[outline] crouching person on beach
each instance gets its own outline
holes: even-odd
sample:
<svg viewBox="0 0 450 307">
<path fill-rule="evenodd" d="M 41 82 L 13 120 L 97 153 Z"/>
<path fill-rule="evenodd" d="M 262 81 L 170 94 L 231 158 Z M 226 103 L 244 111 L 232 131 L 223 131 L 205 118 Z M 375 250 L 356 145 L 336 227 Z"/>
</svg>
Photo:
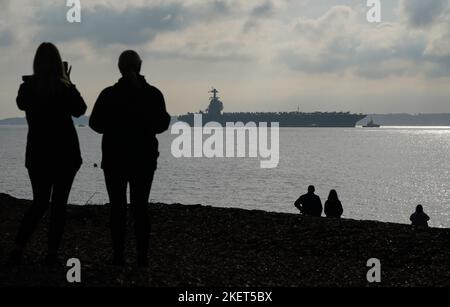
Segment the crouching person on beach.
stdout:
<svg viewBox="0 0 450 307">
<path fill-rule="evenodd" d="M 134 220 L 136 243 L 138 266 L 148 266 L 148 254 L 150 226 L 148 212 L 148 201 L 154 174 L 157 166 L 157 159 L 159 155 L 156 135 L 167 130 L 170 122 L 170 116 L 167 112 L 163 95 L 158 89 L 148 84 L 144 77 L 140 73 L 142 61 L 135 51 L 127 50 L 120 55 L 118 66 L 122 76 L 116 84 L 103 90 L 97 100 L 90 118 L 90 127 L 97 132 L 103 134 L 102 145 L 102 166 L 111 206 L 111 231 L 113 247 L 113 265 L 125 265 L 125 259 L 124 255 L 127 207 L 127 186 L 130 185 L 130 199 Z"/>
<path fill-rule="evenodd" d="M 422 205 L 418 205 L 416 208 L 416 210 L 410 217 L 410 221 L 412 222 L 412 226 L 413 226 L 421 228 L 428 228 L 428 222 L 430 219 L 430 217 L 425 213 Z"/>
</svg>

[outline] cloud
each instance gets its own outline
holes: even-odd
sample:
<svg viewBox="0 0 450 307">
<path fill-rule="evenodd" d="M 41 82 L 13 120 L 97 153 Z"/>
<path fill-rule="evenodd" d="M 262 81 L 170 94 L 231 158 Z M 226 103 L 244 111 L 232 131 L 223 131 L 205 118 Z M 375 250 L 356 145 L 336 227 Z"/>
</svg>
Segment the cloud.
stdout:
<svg viewBox="0 0 450 307">
<path fill-rule="evenodd" d="M 8 47 L 13 44 L 14 40 L 14 37 L 12 32 L 7 30 L 5 31 L 0 31 L 0 47 Z"/>
<path fill-rule="evenodd" d="M 10 5 L 10 0 L 0 0 L 0 18 L 1 16 L 0 23 L 0 48 L 7 47 L 8 47 L 13 44 L 14 40 L 14 34 L 9 28 L 6 18 L 9 13 Z"/>
<path fill-rule="evenodd" d="M 0 0 L 0 8 L 3 12 L 4 9 L 8 9 L 10 4 L 10 0 Z"/>
<path fill-rule="evenodd" d="M 202 3 L 186 3 L 178 1 L 165 1 L 157 5 L 135 6 L 128 6 L 120 8 L 104 5 L 100 5 L 84 8 L 82 12 L 82 22 L 78 24 L 70 24 L 65 19 L 67 9 L 64 5 L 44 7 L 37 15 L 35 22 L 39 28 L 38 34 L 34 37 L 37 41 L 44 40 L 51 40 L 61 42 L 77 40 L 84 40 L 98 46 L 104 46 L 117 44 L 128 45 L 141 45 L 150 42 L 158 35 L 166 32 L 182 30 L 194 24 L 201 22 L 207 22 L 230 13 L 232 9 L 231 2 L 219 0 Z"/>
<path fill-rule="evenodd" d="M 32 36 L 35 44 L 45 41 L 52 41 L 58 44 L 64 43 L 67 48 L 80 42 L 88 43 L 94 50 L 100 53 L 112 48 L 138 48 L 147 54 L 159 59 L 171 58 L 181 60 L 234 62 L 253 61 L 256 57 L 248 47 L 252 39 L 242 34 L 243 24 L 249 16 L 254 19 L 263 19 L 271 14 L 275 7 L 271 1 L 263 2 L 257 1 L 227 0 L 205 1 L 170 1 L 153 2 L 149 5 L 124 5 L 120 6 L 94 5 L 84 7 L 82 13 L 82 22 L 78 24 L 70 24 L 64 19 L 68 8 L 62 5 L 43 6 L 33 22 L 37 27 L 36 33 Z"/>
<path fill-rule="evenodd" d="M 251 16 L 256 17 L 268 17 L 274 14 L 275 8 L 274 4 L 270 1 L 266 1 L 262 3 L 253 8 L 250 14 Z"/>
<path fill-rule="evenodd" d="M 171 58 L 177 60 L 192 60 L 205 63 L 218 62 L 233 62 L 237 63 L 248 62 L 253 62 L 258 59 L 258 54 L 255 54 L 255 48 L 253 44 L 253 40 L 241 33 L 242 22 L 234 20 L 224 20 L 208 27 L 202 24 L 198 24 L 181 31 L 173 32 L 158 36 L 153 42 L 145 47 L 147 53 L 154 58 L 165 59 Z M 213 26 L 215 31 L 210 31 Z"/>
<path fill-rule="evenodd" d="M 276 5 L 271 0 L 266 0 L 265 2 L 259 3 L 251 9 L 248 15 L 247 21 L 243 24 L 243 32 L 246 33 L 259 28 L 262 21 L 264 21 L 274 16 L 276 11 Z"/>
<path fill-rule="evenodd" d="M 360 50 L 363 46 L 360 38 L 359 27 L 354 27 L 357 23 L 357 14 L 352 8 L 345 6 L 335 6 L 318 18 L 310 18 L 300 17 L 294 26 L 295 42 L 281 49 L 278 60 L 284 63 L 293 70 L 301 71 L 307 73 L 334 73 L 345 72 L 346 69 L 355 65 L 364 57 Z M 371 52 L 379 55 L 375 50 L 366 50 L 366 52 Z"/>
<path fill-rule="evenodd" d="M 98 6 L 93 8 L 85 9 L 82 15 L 82 22 L 79 24 L 70 24 L 65 20 L 66 8 L 48 8 L 45 12 L 38 14 L 37 24 L 40 28 L 35 40 L 51 40 L 59 42 L 63 42 L 77 40 L 84 40 L 98 46 L 104 46 L 114 44 L 128 44 L 137 45 L 144 44 L 152 40 L 159 33 L 167 31 L 173 31 L 184 27 L 193 20 L 188 20 L 182 6 L 182 5 L 172 3 L 159 6 L 151 7 L 133 7 L 127 8 L 122 11 L 106 6 Z"/>
<path fill-rule="evenodd" d="M 365 78 L 382 78 L 390 76 L 419 75 L 424 75 L 432 77 L 450 75 L 450 71 L 442 68 L 449 67 L 450 51 L 450 14 L 446 13 L 437 18 L 437 8 L 443 8 L 441 1 L 436 1 L 428 13 L 427 17 L 420 20 L 411 19 L 417 26 L 426 24 L 429 28 L 425 31 L 400 22 L 375 26 L 361 20 L 359 11 L 347 6 L 336 6 L 331 8 L 321 16 L 317 18 L 299 18 L 294 27 L 296 38 L 294 43 L 288 44 L 279 51 L 278 61 L 283 63 L 293 70 L 306 73 L 327 74 L 339 74 L 352 73 Z M 415 9 L 424 8 L 419 5 L 408 8 L 408 13 L 402 12 L 402 16 L 410 16 Z"/>
<path fill-rule="evenodd" d="M 67 8 L 62 0 L 35 1 L 23 0 L 0 0 L 0 66 L 9 73 L 1 75 L 3 99 L 13 101 L 15 93 L 11 92 L 13 76 L 19 76 L 29 71 L 30 62 L 36 47 L 41 41 L 51 41 L 57 44 L 64 56 L 75 65 L 74 75 L 86 93 L 87 100 L 95 100 L 98 86 L 111 78 L 117 55 L 126 48 L 136 49 L 143 57 L 155 79 L 167 92 L 177 113 L 192 110 L 199 99 L 194 93 L 212 82 L 236 95 L 236 101 L 244 101 L 262 109 L 283 99 L 296 105 L 303 97 L 322 97 L 324 88 L 329 89 L 328 94 L 342 99 L 342 108 L 351 108 L 360 104 L 362 99 L 351 99 L 371 88 L 374 98 L 378 91 L 384 93 L 387 87 L 398 93 L 399 101 L 404 99 L 406 109 L 412 91 L 420 91 L 420 87 L 428 85 L 431 93 L 435 90 L 448 91 L 445 84 L 450 78 L 450 9 L 446 0 L 402 0 L 382 1 L 383 24 L 370 24 L 365 20 L 366 12 L 365 1 L 301 0 L 127 0 L 120 1 L 104 0 L 82 1 L 82 24 L 69 24 L 66 20 Z M 310 98 L 313 109 L 327 99 Z M 339 2 L 349 5 L 335 5 Z M 233 101 L 232 93 L 228 103 Z"/>
<path fill-rule="evenodd" d="M 37 34 L 33 35 L 35 42 L 48 41 L 67 43 L 80 41 L 87 42 L 98 52 L 110 46 L 137 46 L 156 58 L 171 58 L 209 62 L 218 61 L 232 62 L 255 61 L 262 57 L 261 51 L 262 42 L 257 42 L 259 35 L 271 27 L 272 37 L 266 33 L 263 49 L 266 54 L 274 54 L 275 63 L 281 63 L 296 71 L 321 74 L 344 74 L 349 72 L 365 78 L 382 78 L 386 76 L 423 74 L 429 76 L 437 76 L 448 74 L 443 67 L 448 67 L 450 55 L 450 15 L 447 0 L 400 0 L 398 4 L 399 21 L 375 26 L 364 21 L 365 12 L 357 8 L 341 5 L 331 6 L 319 17 L 300 16 L 290 29 L 271 24 L 284 5 L 289 5 L 289 1 L 279 2 L 273 0 L 255 1 L 230 0 L 202 1 L 183 1 L 169 0 L 148 4 L 132 5 L 129 1 L 119 7 L 103 4 L 91 5 L 83 9 L 82 24 L 70 24 L 64 19 L 68 8 L 63 5 L 44 6 L 36 16 Z M 277 35 L 282 32 L 285 40 L 277 40 Z M 11 39 L 5 34 L 4 43 L 11 43 Z"/>
<path fill-rule="evenodd" d="M 434 23 L 438 18 L 444 14 L 449 5 L 449 0 L 400 0 L 400 11 L 402 12 L 403 16 L 407 20 L 408 24 L 414 27 L 423 27 L 428 26 Z"/>
</svg>

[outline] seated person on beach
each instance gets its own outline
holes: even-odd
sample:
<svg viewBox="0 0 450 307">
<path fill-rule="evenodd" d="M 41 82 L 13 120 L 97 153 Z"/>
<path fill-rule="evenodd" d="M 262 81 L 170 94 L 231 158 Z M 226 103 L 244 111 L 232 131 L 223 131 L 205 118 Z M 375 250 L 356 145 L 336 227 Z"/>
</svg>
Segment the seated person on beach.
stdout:
<svg viewBox="0 0 450 307">
<path fill-rule="evenodd" d="M 428 227 L 428 222 L 430 219 L 430 217 L 424 212 L 423 207 L 422 205 L 418 205 L 416 208 L 416 211 L 411 215 L 410 219 L 412 223 L 413 226 L 420 227 Z"/>
<path fill-rule="evenodd" d="M 311 216 L 320 217 L 323 209 L 320 197 L 314 194 L 316 188 L 312 185 L 308 187 L 308 193 L 301 196 L 300 197 L 294 204 L 297 209 L 299 209 L 302 214 L 306 216 Z"/>
<path fill-rule="evenodd" d="M 325 203 L 324 210 L 326 217 L 333 218 L 340 218 L 343 213 L 343 208 L 341 203 L 338 197 L 336 190 L 332 189 L 329 194 L 328 199 Z"/>
</svg>

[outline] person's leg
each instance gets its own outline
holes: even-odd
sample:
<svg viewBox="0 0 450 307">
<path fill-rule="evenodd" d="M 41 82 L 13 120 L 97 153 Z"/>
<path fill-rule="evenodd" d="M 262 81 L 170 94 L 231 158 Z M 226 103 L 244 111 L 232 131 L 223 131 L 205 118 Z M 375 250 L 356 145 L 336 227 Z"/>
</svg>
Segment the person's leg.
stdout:
<svg viewBox="0 0 450 307">
<path fill-rule="evenodd" d="M 110 201 L 111 213 L 110 225 L 114 256 L 113 263 L 117 265 L 124 265 L 125 263 L 124 253 L 125 245 L 126 225 L 127 203 L 127 178 L 125 172 L 121 171 L 107 169 L 109 170 L 104 170 L 105 181 Z"/>
<path fill-rule="evenodd" d="M 47 172 L 39 170 L 29 170 L 29 175 L 32 187 L 33 197 L 33 202 L 31 206 L 26 212 L 19 228 L 15 243 L 15 247 L 11 256 L 11 261 L 21 262 L 19 261 L 22 256 L 23 250 L 34 232 L 48 207 L 51 193 L 51 182 Z"/>
<path fill-rule="evenodd" d="M 130 201 L 133 209 L 135 232 L 138 263 L 141 266 L 148 266 L 148 260 L 149 239 L 150 231 L 150 225 L 148 209 L 148 202 L 154 174 L 154 170 L 149 170 L 145 171 L 141 171 L 132 175 L 130 179 Z"/>
<path fill-rule="evenodd" d="M 47 262 L 55 262 L 56 260 L 57 253 L 62 237 L 64 231 L 66 210 L 68 200 L 74 179 L 78 169 L 74 170 L 62 170 L 57 172 L 54 177 L 53 187 L 51 199 L 51 212 L 48 239 L 48 249 Z"/>
</svg>

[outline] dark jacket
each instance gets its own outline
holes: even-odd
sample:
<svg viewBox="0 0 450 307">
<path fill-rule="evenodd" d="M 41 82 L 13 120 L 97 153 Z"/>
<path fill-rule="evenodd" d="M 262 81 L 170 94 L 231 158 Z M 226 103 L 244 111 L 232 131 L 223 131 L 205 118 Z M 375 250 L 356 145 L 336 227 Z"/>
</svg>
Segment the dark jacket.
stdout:
<svg viewBox="0 0 450 307">
<path fill-rule="evenodd" d="M 312 193 L 307 193 L 309 194 L 302 195 L 295 203 L 295 207 L 297 207 L 303 215 L 313 216 L 320 217 L 323 209 L 320 197 Z"/>
<path fill-rule="evenodd" d="M 343 208 L 341 202 L 338 200 L 328 200 L 326 202 L 325 201 L 324 212 L 327 217 L 340 218 L 343 213 Z"/>
<path fill-rule="evenodd" d="M 72 116 L 79 117 L 84 114 L 87 108 L 83 99 L 74 85 L 69 85 L 57 80 L 47 81 L 45 86 L 39 81 L 33 77 L 21 84 L 17 98 L 17 104 L 20 110 L 25 111 L 28 124 L 28 133 L 26 151 L 26 159 L 25 164 L 27 168 L 40 169 L 58 168 L 56 169 L 66 168 L 70 169 L 79 168 L 82 162 L 78 137 L 72 118 Z"/>
<path fill-rule="evenodd" d="M 138 84 L 134 84 L 126 79 L 122 78 L 113 86 L 102 91 L 97 100 L 91 115 L 89 125 L 96 132 L 103 134 L 102 145 L 103 156 L 102 161 L 102 169 L 108 169 L 115 168 L 132 170 L 144 168 L 156 168 L 156 162 L 159 155 L 156 135 L 167 130 L 170 123 L 170 116 L 167 112 L 163 95 L 157 88 L 148 84 L 143 76 L 139 76 Z"/>
<path fill-rule="evenodd" d="M 426 213 L 422 212 L 420 213 L 416 212 L 411 215 L 410 220 L 411 221 L 413 226 L 422 227 L 428 227 L 428 222 L 430 219 L 428 215 Z"/>
</svg>

